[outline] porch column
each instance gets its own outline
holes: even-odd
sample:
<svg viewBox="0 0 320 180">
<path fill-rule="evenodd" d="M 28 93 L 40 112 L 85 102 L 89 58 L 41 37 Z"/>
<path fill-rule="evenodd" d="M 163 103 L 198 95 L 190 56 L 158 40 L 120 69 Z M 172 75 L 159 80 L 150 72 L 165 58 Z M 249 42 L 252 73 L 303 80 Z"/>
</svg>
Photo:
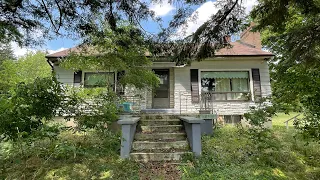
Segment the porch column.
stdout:
<svg viewBox="0 0 320 180">
<path fill-rule="evenodd" d="M 120 155 L 122 159 L 124 159 L 129 158 L 133 140 L 134 138 L 135 133 L 137 124 L 140 119 L 140 117 L 134 117 L 131 115 L 121 115 L 119 121 L 118 119 L 118 124 L 122 125 L 121 126 L 121 135 L 122 133 L 121 140 L 121 148 Z"/>
</svg>

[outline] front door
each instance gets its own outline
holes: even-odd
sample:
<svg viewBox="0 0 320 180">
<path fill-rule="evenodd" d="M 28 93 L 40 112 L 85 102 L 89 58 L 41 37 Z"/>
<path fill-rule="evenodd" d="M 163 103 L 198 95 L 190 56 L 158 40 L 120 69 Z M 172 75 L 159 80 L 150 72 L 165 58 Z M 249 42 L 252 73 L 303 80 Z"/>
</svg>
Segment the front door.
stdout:
<svg viewBox="0 0 320 180">
<path fill-rule="evenodd" d="M 154 89 L 153 96 L 152 107 L 155 108 L 159 109 L 162 108 L 169 108 L 170 106 L 170 99 L 169 94 L 170 96 L 169 77 L 169 69 L 154 69 L 155 74 L 160 78 L 160 82 L 158 87 Z"/>
</svg>

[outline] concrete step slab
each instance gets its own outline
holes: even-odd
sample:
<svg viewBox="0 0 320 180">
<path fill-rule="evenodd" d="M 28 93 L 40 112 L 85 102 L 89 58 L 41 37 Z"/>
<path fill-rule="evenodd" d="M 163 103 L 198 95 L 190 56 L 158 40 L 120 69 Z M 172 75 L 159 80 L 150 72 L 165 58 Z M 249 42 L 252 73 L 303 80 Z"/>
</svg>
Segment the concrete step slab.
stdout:
<svg viewBox="0 0 320 180">
<path fill-rule="evenodd" d="M 178 132 L 182 131 L 183 127 L 182 125 L 158 125 L 156 126 L 141 126 L 141 129 L 143 133 L 153 133 L 157 132 L 159 133 L 164 132 L 169 133 Z"/>
<path fill-rule="evenodd" d="M 153 133 L 149 134 L 141 133 L 136 133 L 135 136 L 135 140 L 140 141 L 152 140 L 153 141 L 163 141 L 182 140 L 186 140 L 186 133 Z"/>
<path fill-rule="evenodd" d="M 149 119 L 147 120 L 141 120 L 140 123 L 142 125 L 150 125 L 148 126 L 157 125 L 179 125 L 181 124 L 181 120 L 177 119 L 151 119 L 153 120 Z"/>
<path fill-rule="evenodd" d="M 183 155 L 190 153 L 191 152 L 176 152 L 172 153 L 131 153 L 130 156 L 131 159 L 140 162 L 144 162 L 161 161 L 178 161 L 182 159 Z"/>
<path fill-rule="evenodd" d="M 189 147 L 188 143 L 185 139 L 184 141 L 180 141 L 164 142 L 159 142 L 141 141 L 134 141 L 132 145 L 132 150 L 135 151 L 141 151 L 139 152 L 154 150 L 162 150 L 179 149 L 188 149 Z"/>
</svg>

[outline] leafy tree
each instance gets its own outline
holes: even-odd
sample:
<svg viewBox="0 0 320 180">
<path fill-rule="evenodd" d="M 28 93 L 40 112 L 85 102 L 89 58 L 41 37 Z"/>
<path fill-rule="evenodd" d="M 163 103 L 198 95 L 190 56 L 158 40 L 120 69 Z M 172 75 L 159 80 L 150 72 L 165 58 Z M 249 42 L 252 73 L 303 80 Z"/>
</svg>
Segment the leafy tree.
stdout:
<svg viewBox="0 0 320 180">
<path fill-rule="evenodd" d="M 34 31 L 41 33 L 47 37 L 51 35 L 76 35 L 76 37 L 85 35 L 93 30 L 91 24 L 96 14 L 102 14 L 113 29 L 116 25 L 116 22 L 120 19 L 124 19 L 133 23 L 137 23 L 144 19 L 145 20 L 149 17 L 154 14 L 149 10 L 146 2 L 135 0 L 126 0 L 122 1 L 112 0 L 85 0 L 81 1 L 75 0 L 66 1 L 62 0 L 41 0 L 37 1 L 23 0 L 5 0 L 0 2 L 0 42 L 7 42 L 14 41 L 22 45 L 33 45 L 41 40 L 33 35 Z"/>
<path fill-rule="evenodd" d="M 13 51 L 10 45 L 11 44 L 4 44 L 0 43 L 0 65 L 1 65 L 3 61 L 8 60 L 14 60 L 15 58 Z"/>
<path fill-rule="evenodd" d="M 229 43 L 226 37 L 240 31 L 244 27 L 243 24 L 246 20 L 244 8 L 242 5 L 242 0 L 217 0 L 217 8 L 219 8 L 218 12 L 210 17 L 209 20 L 204 23 L 192 34 L 184 38 L 183 32 L 179 32 L 179 28 L 186 26 L 186 23 L 190 21 L 189 16 L 192 11 L 189 11 L 188 7 L 183 7 L 179 8 L 173 18 L 169 23 L 169 27 L 162 30 L 151 47 L 151 52 L 156 55 L 166 55 L 172 58 L 178 64 L 183 64 L 195 60 L 201 60 L 205 58 L 214 56 L 217 50 L 229 45 Z M 186 4 L 201 3 L 205 1 L 186 1 Z M 197 17 L 191 16 L 191 19 L 197 20 Z M 177 34 L 179 38 L 172 38 Z"/>
<path fill-rule="evenodd" d="M 34 80 L 34 82 L 26 84 L 27 83 L 19 83 L 9 97 L 3 96 L 5 95 L 0 96 L 0 138 L 8 140 L 6 139 L 16 140 L 21 137 L 24 138 L 32 136 L 38 133 L 41 128 L 46 128 L 44 122 L 51 119 L 56 113 L 57 108 L 59 108 L 63 97 L 61 94 L 63 92 L 59 83 L 55 80 L 49 77 L 42 79 L 38 78 Z M 46 133 L 51 129 L 47 129 Z"/>
<path fill-rule="evenodd" d="M 141 31 L 134 26 L 124 23 L 115 30 L 114 32 L 109 25 L 102 22 L 102 23 L 96 26 L 102 27 L 99 31 L 90 34 L 86 40 L 86 44 L 79 47 L 79 52 L 73 54 L 62 61 L 62 66 L 70 69 L 79 70 L 87 69 L 88 70 L 103 71 L 114 70 L 120 72 L 125 70 L 125 74 L 121 77 L 120 82 L 122 84 L 133 85 L 137 88 L 140 89 L 148 87 L 154 87 L 158 84 L 158 79 L 154 73 L 147 67 L 151 65 L 151 60 L 145 57 L 145 55 L 148 51 L 146 42 L 142 35 Z"/>
<path fill-rule="evenodd" d="M 251 14 L 258 23 L 256 30 L 264 30 L 263 37 L 263 43 L 274 52 L 276 56 L 272 65 L 272 76 L 274 88 L 275 103 L 294 105 L 301 104 L 305 113 L 305 117 L 302 121 L 296 122 L 296 126 L 308 137 L 312 137 L 319 141 L 320 139 L 320 93 L 319 89 L 320 85 L 320 0 L 309 0 L 305 1 L 297 0 L 260 0 L 258 5 L 254 9 Z"/>
<path fill-rule="evenodd" d="M 3 91 L 7 91 L 11 88 L 16 86 L 19 83 L 23 82 L 29 84 L 27 83 L 31 83 L 37 78 L 39 78 L 50 77 L 52 73 L 51 74 L 51 69 L 47 62 L 46 61 L 45 57 L 45 53 L 41 52 L 37 52 L 35 53 L 30 53 L 20 58 L 16 61 L 12 61 L 10 60 L 4 61 L 2 65 L 2 69 L 0 71 L 0 89 Z"/>
<path fill-rule="evenodd" d="M 116 31 L 120 21 L 126 21 L 139 28 L 150 43 L 149 49 L 152 55 L 170 55 L 179 65 L 195 58 L 199 60 L 214 55 L 215 50 L 223 47 L 228 44 L 224 37 L 240 30 L 239 26 L 244 19 L 244 8 L 241 6 L 242 0 L 218 0 L 217 5 L 220 10 L 201 26 L 197 30 L 194 34 L 185 38 L 180 38 L 173 40 L 174 33 L 179 33 L 178 29 L 185 26 L 193 12 L 192 7 L 207 2 L 204 0 L 197 0 L 191 1 L 187 0 L 169 1 L 178 7 L 167 27 L 161 24 L 161 18 L 155 17 L 155 13 L 149 9 L 150 2 L 162 2 L 162 0 L 138 1 L 140 0 L 95 0 L 85 1 L 71 0 L 67 1 L 55 0 L 41 0 L 37 1 L 21 0 L 16 1 L 6 0 L 1 2 L 0 9 L 0 36 L 1 42 L 15 41 L 22 45 L 31 45 L 39 43 L 40 38 L 34 37 L 34 30 L 45 37 L 49 37 L 53 35 L 70 35 L 75 38 L 83 38 L 94 32 L 99 32 L 100 27 L 94 25 L 96 21 L 97 17 L 102 17 L 112 31 Z M 152 20 L 160 23 L 161 31 L 158 35 L 151 35 L 139 24 L 144 20 Z M 197 18 L 191 17 L 192 20 Z"/>
</svg>

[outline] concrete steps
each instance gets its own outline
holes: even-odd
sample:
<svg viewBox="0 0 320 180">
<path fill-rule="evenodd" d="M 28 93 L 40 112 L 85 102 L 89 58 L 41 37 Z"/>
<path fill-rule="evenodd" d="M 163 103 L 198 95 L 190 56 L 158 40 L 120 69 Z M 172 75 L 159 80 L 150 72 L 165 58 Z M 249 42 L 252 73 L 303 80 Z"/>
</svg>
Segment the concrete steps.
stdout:
<svg viewBox="0 0 320 180">
<path fill-rule="evenodd" d="M 183 126 L 181 125 L 155 125 L 153 126 L 141 126 L 142 132 L 147 133 L 168 133 L 181 132 L 183 130 Z"/>
<path fill-rule="evenodd" d="M 173 141 L 178 140 L 176 141 L 186 140 L 186 134 L 183 132 L 179 132 L 181 133 L 154 133 L 150 134 L 138 133 L 135 135 L 135 139 L 138 141 L 169 141 Z"/>
<path fill-rule="evenodd" d="M 133 142 L 132 149 L 135 151 L 152 150 L 159 150 L 176 149 L 187 149 L 188 147 L 188 143 L 185 139 L 184 141 L 180 141 L 164 142 L 159 142 L 141 141 L 137 141 Z"/>
<path fill-rule="evenodd" d="M 144 120 L 154 120 L 167 119 L 165 120 L 172 119 L 179 119 L 179 116 L 175 115 L 171 115 L 155 114 L 145 114 L 141 116 L 141 120 L 143 121 Z"/>
<path fill-rule="evenodd" d="M 168 115 L 150 114 L 142 115 L 142 116 L 137 128 L 137 132 L 132 146 L 132 152 L 129 157 L 134 160 L 142 162 L 155 161 L 179 161 L 184 154 L 189 153 L 189 145 L 187 139 L 186 134 L 180 121 L 176 115 Z"/>
<path fill-rule="evenodd" d="M 180 125 L 180 123 L 181 123 L 179 119 L 161 119 L 153 120 L 147 119 L 149 120 L 143 120 L 141 121 L 141 125 L 149 126 L 156 125 Z"/>
<path fill-rule="evenodd" d="M 141 162 L 158 161 L 180 161 L 183 156 L 184 155 L 189 153 L 191 152 L 183 152 L 165 153 L 148 153 L 138 152 L 136 153 L 132 153 L 130 154 L 130 158 L 136 161 Z"/>
</svg>

